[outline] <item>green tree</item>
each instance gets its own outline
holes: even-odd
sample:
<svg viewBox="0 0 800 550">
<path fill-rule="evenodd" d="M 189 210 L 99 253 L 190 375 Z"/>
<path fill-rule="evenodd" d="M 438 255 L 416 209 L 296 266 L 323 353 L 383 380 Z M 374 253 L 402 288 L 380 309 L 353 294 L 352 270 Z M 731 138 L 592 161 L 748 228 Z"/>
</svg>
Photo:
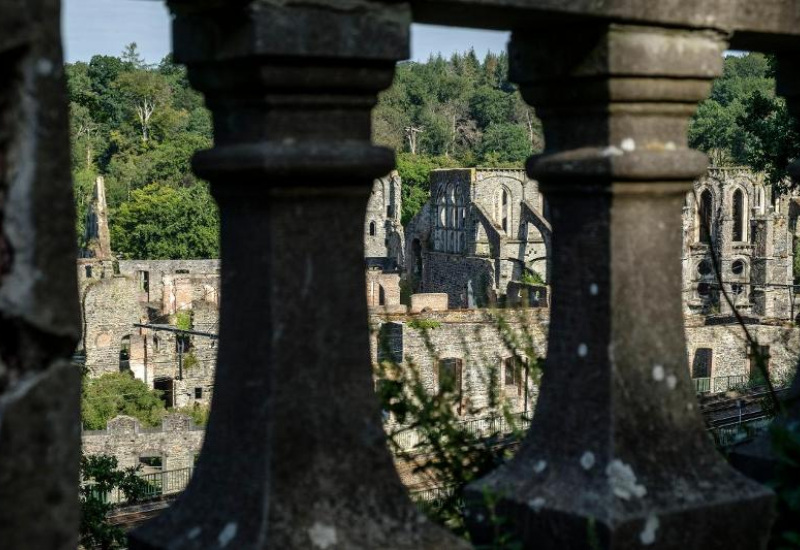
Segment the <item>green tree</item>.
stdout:
<svg viewBox="0 0 800 550">
<path fill-rule="evenodd" d="M 148 486 L 147 482 L 136 475 L 136 469 L 119 470 L 117 458 L 106 455 L 83 455 L 81 461 L 81 486 L 79 496 L 81 514 L 80 525 L 80 542 L 83 548 L 98 548 L 102 550 L 126 549 L 126 539 L 124 531 L 119 527 L 111 524 L 108 520 L 108 515 L 116 506 L 108 500 L 108 496 L 119 490 L 128 504 L 135 503 L 145 496 Z"/>
<path fill-rule="evenodd" d="M 503 123 L 505 124 L 491 124 L 484 135 L 481 152 L 483 163 L 488 166 L 510 166 L 521 167 L 533 151 L 525 129 L 518 125 Z"/>
<path fill-rule="evenodd" d="M 788 175 L 787 170 L 789 163 L 800 156 L 800 130 L 796 121 L 789 114 L 783 99 L 756 91 L 745 100 L 743 113 L 738 116 L 736 121 L 744 135 L 743 157 L 746 163 L 756 170 L 767 172 L 771 183 L 782 188 Z"/>
<path fill-rule="evenodd" d="M 454 159 L 442 156 L 415 155 L 408 153 L 400 153 L 397 158 L 397 170 L 403 182 L 401 193 L 402 199 L 401 223 L 405 225 L 416 215 L 430 196 L 429 183 L 429 175 L 432 170 L 442 168 L 452 168 L 458 166 L 458 162 Z"/>
<path fill-rule="evenodd" d="M 175 188 L 153 184 L 132 191 L 130 200 L 123 203 L 110 217 L 110 229 L 113 249 L 123 257 L 155 259 L 198 259 L 219 257 L 219 218 L 216 204 L 205 186 L 197 185 L 186 188 Z"/>
<path fill-rule="evenodd" d="M 125 99 L 129 108 L 135 115 L 141 130 L 142 141 L 147 142 L 150 138 L 151 120 L 155 113 L 169 101 L 171 91 L 168 81 L 160 74 L 150 70 L 138 69 L 120 75 L 114 83 Z"/>
<path fill-rule="evenodd" d="M 159 391 L 149 389 L 145 383 L 135 378 L 128 372 L 108 373 L 96 378 L 84 377 L 82 392 L 81 410 L 84 428 L 90 430 L 104 430 L 108 421 L 119 415 L 126 415 L 138 419 L 143 425 L 152 427 L 160 425 L 166 410 Z"/>
</svg>

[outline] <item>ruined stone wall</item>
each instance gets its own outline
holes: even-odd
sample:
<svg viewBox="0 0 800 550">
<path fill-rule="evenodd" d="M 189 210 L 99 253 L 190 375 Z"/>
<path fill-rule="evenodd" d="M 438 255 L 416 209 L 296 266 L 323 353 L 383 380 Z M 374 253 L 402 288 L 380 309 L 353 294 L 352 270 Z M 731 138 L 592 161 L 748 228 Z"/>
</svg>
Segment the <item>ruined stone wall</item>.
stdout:
<svg viewBox="0 0 800 550">
<path fill-rule="evenodd" d="M 211 281 L 218 280 L 219 274 L 219 260 L 212 259 L 210 260 L 120 260 L 119 265 L 120 274 L 130 277 L 138 283 L 141 294 L 140 300 L 147 302 L 163 302 L 165 294 L 165 284 L 170 285 L 174 284 L 175 279 L 189 279 L 202 285 L 202 280 L 207 278 Z M 149 292 L 145 293 L 142 285 L 141 272 L 148 272 Z"/>
<path fill-rule="evenodd" d="M 708 348 L 713 350 L 710 378 L 738 376 L 749 378 L 750 368 L 750 351 L 742 327 L 735 324 L 712 326 L 688 326 L 686 330 L 687 342 L 687 356 L 690 370 L 698 348 Z M 747 325 L 748 329 L 758 345 L 769 346 L 769 370 L 771 380 L 777 384 L 783 384 L 790 380 L 796 370 L 800 354 L 800 329 L 795 327 L 772 326 L 773 325 Z"/>
<path fill-rule="evenodd" d="M 396 273 L 383 273 L 379 268 L 367 269 L 366 276 L 366 284 L 367 304 L 369 308 L 380 307 L 395 307 L 401 305 L 400 288 L 400 274 Z"/>
<path fill-rule="evenodd" d="M 505 398 L 511 412 L 523 412 L 526 406 L 524 394 L 518 387 L 507 387 L 504 382 L 503 360 L 513 356 L 515 351 L 525 357 L 524 348 L 530 346 L 535 357 L 543 358 L 546 354 L 549 309 L 522 309 L 517 310 L 503 310 L 495 314 L 485 310 L 467 310 L 398 315 L 371 314 L 371 355 L 374 362 L 385 357 L 385 349 L 381 350 L 381 327 L 386 324 L 389 329 L 387 335 L 392 357 L 406 368 L 416 369 L 427 392 L 432 395 L 438 392 L 438 359 L 455 358 L 462 360 L 463 405 L 462 414 L 465 418 L 489 415 L 490 385 L 494 385 Z M 528 383 L 528 410 L 532 411 L 538 389 L 530 377 Z M 505 332 L 498 327 L 499 315 L 508 323 L 509 330 Z M 432 328 L 414 328 L 425 326 Z"/>
<path fill-rule="evenodd" d="M 792 284 L 793 240 L 789 229 L 788 200 L 779 197 L 771 203 L 772 193 L 763 176 L 742 168 L 712 168 L 706 176 L 697 180 L 693 191 L 687 195 L 683 221 L 684 233 L 683 273 L 685 311 L 689 314 L 731 314 L 731 309 L 721 292 L 717 275 L 713 267 L 712 253 L 716 253 L 723 287 L 740 313 L 766 318 L 789 319 L 791 312 L 790 293 L 782 286 Z M 700 242 L 700 203 L 705 192 L 710 194 L 712 204 L 710 225 L 712 236 L 710 244 Z M 735 215 L 734 198 L 739 192 L 742 199 L 741 237 L 734 239 Z"/>
<path fill-rule="evenodd" d="M 529 179 L 522 170 L 483 169 L 447 169 L 432 171 L 430 177 L 431 199 L 408 226 L 406 248 L 409 259 L 407 272 L 419 283 L 415 290 L 419 292 L 447 292 L 450 296 L 451 307 L 480 307 L 490 304 L 499 295 L 505 295 L 509 282 L 522 280 L 525 265 L 546 278 L 548 267 L 546 238 L 542 233 L 547 222 L 536 224 L 525 211 L 527 203 L 543 221 L 544 200 L 535 181 Z"/>
<path fill-rule="evenodd" d="M 372 192 L 368 201 L 364 224 L 365 256 L 369 265 L 378 265 L 386 270 L 402 269 L 405 263 L 405 240 L 401 220 L 402 207 L 401 194 L 401 180 L 397 172 L 393 171 L 389 176 L 375 180 Z"/>
<path fill-rule="evenodd" d="M 495 263 L 491 258 L 472 257 L 435 252 L 424 253 L 423 260 L 425 266 L 423 284 L 424 292 L 433 293 L 447 293 L 449 298 L 449 308 L 464 308 L 469 306 L 471 294 L 476 307 L 485 307 L 494 301 Z"/>
<path fill-rule="evenodd" d="M 217 350 L 215 340 L 198 336 L 189 336 L 189 344 L 181 363 L 176 334 L 172 332 L 134 327 L 135 323 L 171 324 L 175 322 L 172 316 L 179 311 L 190 312 L 194 330 L 216 334 L 218 330 L 219 277 L 217 260 L 191 261 L 125 261 L 120 263 L 121 275 L 89 280 L 84 284 L 83 297 L 84 341 L 83 348 L 90 374 L 95 377 L 127 368 L 150 387 L 162 389 L 167 379 L 171 388 L 169 401 L 178 408 L 196 403 L 208 403 L 212 393 Z M 122 338 L 130 337 L 130 359 L 124 366 L 120 359 Z M 142 286 L 141 271 L 150 272 L 148 294 Z"/>
<path fill-rule="evenodd" d="M 191 358 L 192 366 L 184 360 L 183 379 L 176 382 L 175 391 L 176 406 L 186 406 L 194 403 L 209 404 L 212 397 L 217 356 L 218 344 L 217 340 L 200 336 L 190 336 L 191 349 L 188 354 Z M 195 302 L 192 309 L 193 317 L 193 330 L 214 334 L 218 334 L 218 310 L 215 305 L 207 302 Z"/>
<path fill-rule="evenodd" d="M 165 416 L 161 426 L 157 428 L 143 428 L 137 419 L 127 416 L 118 416 L 108 422 L 106 430 L 86 431 L 82 432 L 82 442 L 83 452 L 88 455 L 106 454 L 116 457 L 120 468 L 137 467 L 140 463 L 140 457 L 162 457 L 162 471 L 193 467 L 195 458 L 200 452 L 204 436 L 204 429 L 193 424 L 191 417 L 176 414 Z"/>
<path fill-rule="evenodd" d="M 85 352 L 86 366 L 94 377 L 107 373 L 120 371 L 120 351 L 123 338 L 139 332 L 133 325 L 147 319 L 146 311 L 137 300 L 138 290 L 133 280 L 123 276 L 114 276 L 109 278 L 99 279 L 87 285 L 82 293 L 83 327 L 83 345 Z"/>
</svg>

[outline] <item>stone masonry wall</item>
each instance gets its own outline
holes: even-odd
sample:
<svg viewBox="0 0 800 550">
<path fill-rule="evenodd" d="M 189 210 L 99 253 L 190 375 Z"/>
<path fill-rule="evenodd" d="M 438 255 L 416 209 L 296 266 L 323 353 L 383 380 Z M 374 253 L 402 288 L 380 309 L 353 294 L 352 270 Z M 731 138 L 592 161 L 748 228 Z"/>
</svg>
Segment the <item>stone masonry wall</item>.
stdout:
<svg viewBox="0 0 800 550">
<path fill-rule="evenodd" d="M 435 252 L 426 252 L 423 261 L 425 265 L 423 287 L 426 293 L 447 293 L 449 297 L 449 307 L 454 308 L 468 308 L 470 292 L 477 307 L 484 307 L 493 302 L 493 292 L 495 277 L 494 261 L 488 258 L 464 256 Z"/>
<path fill-rule="evenodd" d="M 137 299 L 138 290 L 133 280 L 123 276 L 114 276 L 109 278 L 99 279 L 86 286 L 82 296 L 83 322 L 83 346 L 86 353 L 86 366 L 94 377 L 107 373 L 120 371 L 120 350 L 123 337 L 131 335 L 138 331 L 133 325 L 147 319 L 146 312 Z"/>
<path fill-rule="evenodd" d="M 188 416 L 175 414 L 165 416 L 161 426 L 157 428 L 143 428 L 137 419 L 127 416 L 118 416 L 108 422 L 106 430 L 92 431 L 84 431 L 82 435 L 82 445 L 84 453 L 90 455 L 106 454 L 117 457 L 120 469 L 139 466 L 141 457 L 162 457 L 162 471 L 193 467 L 195 459 L 201 449 L 204 436 L 203 428 L 196 426 Z"/>
<path fill-rule="evenodd" d="M 687 355 L 690 367 L 698 348 L 708 348 L 712 350 L 711 378 L 735 376 L 749 377 L 750 367 L 750 352 L 741 326 L 732 324 L 712 326 L 690 326 L 686 328 L 687 342 Z M 774 383 L 781 384 L 789 381 L 796 370 L 800 356 L 800 328 L 765 325 L 748 325 L 748 330 L 760 346 L 769 346 L 769 367 L 770 377 Z"/>
<path fill-rule="evenodd" d="M 501 310 L 496 315 L 486 310 L 469 310 L 397 315 L 371 315 L 370 324 L 372 329 L 371 352 L 374 363 L 378 358 L 380 333 L 382 324 L 390 324 L 389 337 L 395 359 L 400 359 L 403 366 L 417 369 L 421 381 L 428 392 L 434 395 L 438 390 L 438 359 L 455 358 L 463 360 L 463 417 L 488 415 L 489 388 L 493 377 L 501 394 L 505 395 L 512 412 L 523 412 L 526 405 L 524 395 L 517 387 L 506 388 L 503 377 L 503 360 L 513 356 L 515 351 L 525 357 L 524 348 L 530 346 L 535 357 L 543 358 L 546 354 L 547 341 L 548 309 L 529 309 Z M 538 389 L 529 378 L 527 409 L 532 412 Z M 498 328 L 498 316 L 502 316 L 509 328 L 506 339 Z M 414 328 L 422 320 L 435 328 Z M 402 346 L 397 345 L 401 338 Z"/>
</svg>

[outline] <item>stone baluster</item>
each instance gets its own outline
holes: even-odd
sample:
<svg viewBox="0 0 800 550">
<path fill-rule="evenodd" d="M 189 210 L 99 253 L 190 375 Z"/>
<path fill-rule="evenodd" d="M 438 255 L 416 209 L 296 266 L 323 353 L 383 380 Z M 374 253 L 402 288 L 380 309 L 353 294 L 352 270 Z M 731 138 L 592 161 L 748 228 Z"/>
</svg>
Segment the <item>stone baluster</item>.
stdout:
<svg viewBox="0 0 800 550">
<path fill-rule="evenodd" d="M 362 226 L 373 180 L 388 173 L 394 164 L 391 151 L 370 144 L 370 113 L 379 92 L 391 85 L 395 62 L 407 56 L 410 13 L 406 4 L 395 2 L 312 0 L 300 3 L 266 2 L 174 2 L 170 3 L 175 14 L 174 35 L 176 60 L 188 64 L 191 83 L 204 93 L 214 116 L 215 148 L 195 157 L 195 172 L 210 181 L 221 212 L 221 292 L 220 343 L 213 404 L 203 450 L 191 485 L 171 509 L 131 535 L 131 549 L 376 549 L 462 548 L 464 543 L 424 520 L 405 494 L 386 445 L 370 367 Z"/>
<path fill-rule="evenodd" d="M 537 108 L 545 126 L 546 152 L 528 162 L 528 173 L 538 180 L 551 208 L 553 232 L 552 303 L 548 353 L 540 396 L 530 432 L 513 461 L 469 488 L 472 531 L 477 542 L 486 541 L 494 529 L 507 530 L 527 548 L 558 550 L 597 548 L 762 548 L 772 521 L 772 493 L 727 467 L 705 432 L 689 375 L 681 300 L 681 212 L 685 194 L 706 169 L 708 159 L 687 147 L 687 125 L 697 103 L 709 93 L 711 80 L 720 74 L 725 41 L 717 33 L 617 25 L 599 27 L 534 29 L 513 34 L 510 53 L 512 75 L 527 100 Z M 496 508 L 488 511 L 487 495 Z"/>
<path fill-rule="evenodd" d="M 70 361 L 80 334 L 75 264 L 76 248 L 70 165 L 66 93 L 60 42 L 59 2 L 44 0 L 11 0 L 0 3 L 0 20 L 4 29 L 0 38 L 0 214 L 0 484 L 0 547 L 6 549 L 39 548 L 73 550 L 78 544 L 79 508 L 77 502 L 80 454 L 80 371 Z"/>
</svg>

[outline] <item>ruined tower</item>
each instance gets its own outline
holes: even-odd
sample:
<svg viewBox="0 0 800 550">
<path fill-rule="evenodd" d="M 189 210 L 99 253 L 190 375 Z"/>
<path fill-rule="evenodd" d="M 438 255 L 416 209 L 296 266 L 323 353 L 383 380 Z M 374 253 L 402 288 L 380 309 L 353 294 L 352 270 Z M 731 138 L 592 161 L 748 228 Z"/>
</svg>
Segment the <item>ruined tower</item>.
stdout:
<svg viewBox="0 0 800 550">
<path fill-rule="evenodd" d="M 108 222 L 104 180 L 102 176 L 98 176 L 95 182 L 92 202 L 87 212 L 84 236 L 80 253 L 82 258 L 91 258 L 101 260 L 110 260 L 112 257 L 111 253 L 110 236 Z"/>
<path fill-rule="evenodd" d="M 84 234 L 79 252 L 78 269 L 79 288 L 83 288 L 93 279 L 102 278 L 113 275 L 114 271 L 114 259 L 111 248 L 104 180 L 102 176 L 98 176 L 95 182 L 93 198 L 87 212 Z"/>
</svg>

